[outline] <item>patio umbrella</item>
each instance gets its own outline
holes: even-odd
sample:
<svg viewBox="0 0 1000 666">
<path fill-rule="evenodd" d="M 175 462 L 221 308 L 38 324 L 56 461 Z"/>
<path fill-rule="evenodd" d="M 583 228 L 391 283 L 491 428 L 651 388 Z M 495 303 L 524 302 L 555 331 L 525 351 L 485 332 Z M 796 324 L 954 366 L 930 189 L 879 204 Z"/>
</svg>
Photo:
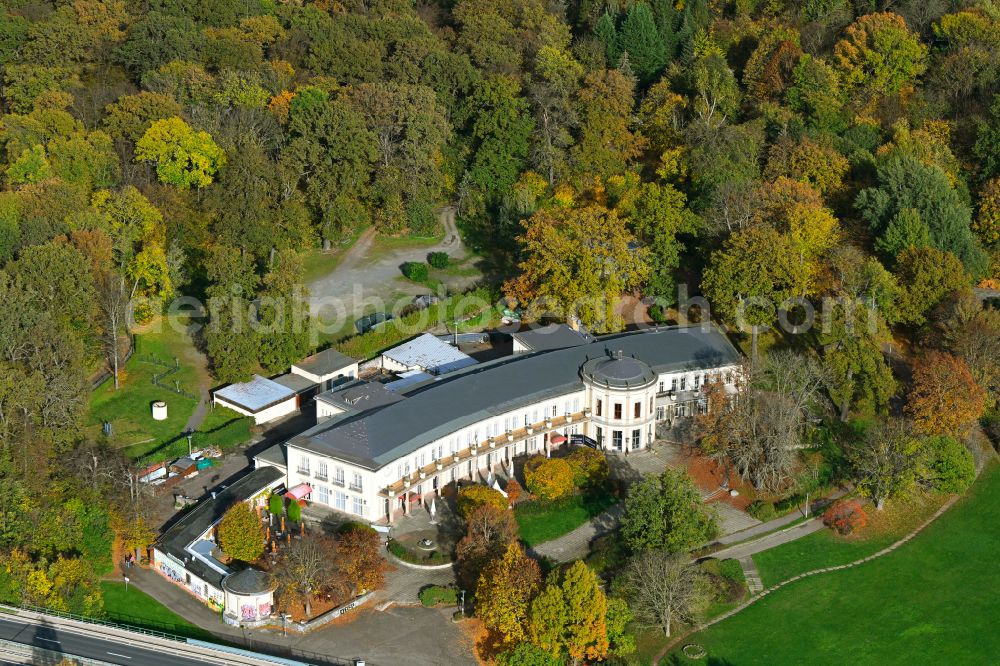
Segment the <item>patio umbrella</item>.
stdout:
<svg viewBox="0 0 1000 666">
<path fill-rule="evenodd" d="M 493 478 L 492 471 L 489 471 L 487 476 L 486 483 L 489 487 L 493 485 Z"/>
<path fill-rule="evenodd" d="M 435 498 L 432 498 L 429 508 L 430 519 L 430 523 L 435 525 L 436 519 L 435 520 L 436 513 L 436 507 Z"/>
<path fill-rule="evenodd" d="M 509 459 L 508 475 L 512 480 L 515 476 L 514 471 L 513 459 L 511 459 L 510 461 Z"/>
</svg>

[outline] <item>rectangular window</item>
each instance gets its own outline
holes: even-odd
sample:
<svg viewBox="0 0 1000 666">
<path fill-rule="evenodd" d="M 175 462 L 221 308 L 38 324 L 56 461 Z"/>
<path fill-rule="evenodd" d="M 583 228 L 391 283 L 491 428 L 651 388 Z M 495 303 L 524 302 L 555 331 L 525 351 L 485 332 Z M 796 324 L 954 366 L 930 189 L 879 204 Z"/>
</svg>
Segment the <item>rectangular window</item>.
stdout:
<svg viewBox="0 0 1000 666">
<path fill-rule="evenodd" d="M 642 430 L 636 429 L 632 431 L 632 450 L 640 449 L 641 431 Z"/>
<path fill-rule="evenodd" d="M 347 494 L 340 491 L 335 491 L 335 508 L 342 511 L 347 511 Z"/>
<path fill-rule="evenodd" d="M 695 373 L 694 377 L 693 386 L 695 389 L 699 388 L 700 384 L 701 376 Z"/>
<path fill-rule="evenodd" d="M 596 402 L 596 416 L 602 416 L 602 402 L 599 398 Z"/>
<path fill-rule="evenodd" d="M 659 420 L 663 420 L 665 416 L 665 411 L 663 406 L 658 406 L 656 409 L 656 419 Z"/>
<path fill-rule="evenodd" d="M 352 481 L 350 487 L 350 489 L 358 492 L 362 491 L 362 477 L 360 473 L 354 472 L 352 476 Z"/>
<path fill-rule="evenodd" d="M 634 405 L 634 412 L 633 417 L 637 419 L 641 417 L 641 402 L 635 402 Z"/>
<path fill-rule="evenodd" d="M 343 468 L 339 466 L 334 467 L 334 475 L 333 482 L 338 485 L 343 486 L 345 482 L 345 473 Z M 399 474 L 402 476 L 402 473 Z"/>
<path fill-rule="evenodd" d="M 557 416 L 558 405 L 557 404 L 553 404 L 551 408 L 551 415 L 553 418 Z"/>
<path fill-rule="evenodd" d="M 528 446 L 530 451 L 536 451 L 537 449 L 537 438 L 533 437 L 528 440 Z"/>
<path fill-rule="evenodd" d="M 603 429 L 600 427 L 596 427 L 596 440 L 598 444 L 603 448 L 604 441 L 603 438 Z"/>
<path fill-rule="evenodd" d="M 678 388 L 678 379 L 676 378 L 672 378 L 671 383 L 671 391 L 676 392 Z"/>
<path fill-rule="evenodd" d="M 612 445 L 614 450 L 622 451 L 623 446 L 623 436 L 622 431 L 618 430 L 612 430 Z"/>
<path fill-rule="evenodd" d="M 614 419 L 618 420 L 622 418 L 623 409 L 621 403 L 614 403 Z"/>
<path fill-rule="evenodd" d="M 328 468 L 326 461 L 319 461 L 318 464 L 316 474 L 315 473 L 316 478 L 323 480 L 327 480 Z"/>
<path fill-rule="evenodd" d="M 308 475 L 310 472 L 310 460 L 307 456 L 300 459 L 298 470 L 300 474 Z"/>
<path fill-rule="evenodd" d="M 665 383 L 662 379 L 661 381 L 660 379 L 658 387 L 658 391 L 659 393 L 663 393 L 665 388 Z"/>
<path fill-rule="evenodd" d="M 318 489 L 318 498 L 321 503 L 329 505 L 330 503 L 330 492 L 328 487 L 324 486 L 320 486 Z"/>
<path fill-rule="evenodd" d="M 680 377 L 680 390 L 686 390 L 686 379 L 687 379 L 686 375 Z"/>
<path fill-rule="evenodd" d="M 364 511 L 364 504 L 362 498 L 358 497 L 354 497 L 352 503 L 352 512 L 358 515 L 363 515 Z"/>
<path fill-rule="evenodd" d="M 580 401 L 579 397 L 577 397 L 573 399 L 573 412 L 577 414 L 580 410 L 579 406 L 580 402 Z"/>
<path fill-rule="evenodd" d="M 432 463 L 437 461 L 439 456 L 437 447 L 432 447 L 431 452 L 431 459 Z"/>
</svg>

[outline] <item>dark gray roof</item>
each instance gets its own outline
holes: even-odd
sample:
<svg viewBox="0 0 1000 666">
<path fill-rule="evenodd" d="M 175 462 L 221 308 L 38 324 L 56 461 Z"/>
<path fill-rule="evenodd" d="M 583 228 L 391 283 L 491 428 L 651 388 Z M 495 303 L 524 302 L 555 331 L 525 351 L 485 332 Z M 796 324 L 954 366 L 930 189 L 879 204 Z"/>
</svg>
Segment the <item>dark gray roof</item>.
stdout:
<svg viewBox="0 0 1000 666">
<path fill-rule="evenodd" d="M 279 376 L 274 377 L 272 381 L 288 388 L 297 393 L 302 393 L 317 386 L 315 382 L 295 373 L 287 373 Z"/>
<path fill-rule="evenodd" d="M 590 359 L 605 358 L 615 350 L 642 360 L 657 373 L 708 368 L 739 362 L 740 354 L 717 328 L 695 326 L 687 328 L 668 328 L 601 337 L 589 344 L 571 348 L 518 355 L 464 369 L 404 392 L 407 399 L 363 414 L 342 414 L 315 426 L 290 440 L 289 445 L 376 469 L 430 442 L 494 415 L 499 415 L 582 387 L 581 368 Z"/>
<path fill-rule="evenodd" d="M 185 514 L 165 532 L 161 535 L 156 544 L 158 549 L 169 554 L 182 563 L 188 557 L 187 569 L 210 584 L 218 588 L 225 576 L 206 564 L 188 554 L 185 549 L 215 524 L 220 521 L 227 510 L 238 502 L 245 501 L 276 481 L 285 477 L 285 473 L 274 467 L 267 466 L 254 470 L 216 494 L 214 499 L 203 500 Z"/>
<path fill-rule="evenodd" d="M 346 356 L 335 349 L 330 348 L 312 355 L 294 364 L 294 366 L 317 376 L 322 376 L 334 373 L 346 367 L 355 364 L 356 360 Z"/>
<path fill-rule="evenodd" d="M 236 594 L 247 595 L 252 595 L 264 593 L 274 590 L 276 586 L 269 575 L 259 570 L 252 568 L 248 568 L 244 570 L 227 576 L 223 581 L 223 589 Z"/>
<path fill-rule="evenodd" d="M 287 467 L 287 456 L 283 444 L 276 444 L 255 455 L 254 458 L 258 460 Z"/>
<path fill-rule="evenodd" d="M 620 355 L 616 355 L 618 351 L 612 351 L 612 355 L 589 360 L 583 366 L 581 373 L 595 383 L 615 388 L 638 388 L 647 386 L 657 380 L 657 373 L 652 370 L 648 364 L 636 358 Z"/>
<path fill-rule="evenodd" d="M 529 328 L 512 334 L 512 337 L 533 351 L 538 351 L 560 349 L 588 344 L 593 341 L 594 337 L 586 333 L 574 330 L 566 324 L 551 324 L 537 328 Z"/>
<path fill-rule="evenodd" d="M 342 387 L 324 392 L 317 396 L 316 400 L 333 405 L 341 409 L 356 412 L 363 412 L 397 402 L 403 399 L 401 395 L 388 389 L 383 383 L 358 380 Z"/>
</svg>

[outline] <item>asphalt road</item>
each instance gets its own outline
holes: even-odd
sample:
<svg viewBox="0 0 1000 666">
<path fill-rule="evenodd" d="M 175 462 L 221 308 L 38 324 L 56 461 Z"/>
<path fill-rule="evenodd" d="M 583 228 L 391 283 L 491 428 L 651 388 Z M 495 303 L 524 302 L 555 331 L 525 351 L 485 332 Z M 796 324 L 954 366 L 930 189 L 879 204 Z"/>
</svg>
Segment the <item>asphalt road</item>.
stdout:
<svg viewBox="0 0 1000 666">
<path fill-rule="evenodd" d="M 49 626 L 41 626 L 20 620 L 3 618 L 0 621 L 0 638 L 39 648 L 58 651 L 75 656 L 84 657 L 121 665 L 140 666 L 199 666 L 205 662 L 201 660 L 116 642 Z"/>
</svg>

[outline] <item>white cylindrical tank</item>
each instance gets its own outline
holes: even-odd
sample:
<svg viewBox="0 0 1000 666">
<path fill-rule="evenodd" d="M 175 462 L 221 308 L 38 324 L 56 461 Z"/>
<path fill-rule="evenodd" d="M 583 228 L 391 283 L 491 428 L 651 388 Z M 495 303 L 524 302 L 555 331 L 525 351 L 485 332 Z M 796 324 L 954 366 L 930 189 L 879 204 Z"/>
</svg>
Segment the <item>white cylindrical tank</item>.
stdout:
<svg viewBox="0 0 1000 666">
<path fill-rule="evenodd" d="M 152 419 L 159 421 L 165 421 L 168 417 L 168 410 L 166 402 L 162 401 L 155 401 L 152 405 Z"/>
</svg>

